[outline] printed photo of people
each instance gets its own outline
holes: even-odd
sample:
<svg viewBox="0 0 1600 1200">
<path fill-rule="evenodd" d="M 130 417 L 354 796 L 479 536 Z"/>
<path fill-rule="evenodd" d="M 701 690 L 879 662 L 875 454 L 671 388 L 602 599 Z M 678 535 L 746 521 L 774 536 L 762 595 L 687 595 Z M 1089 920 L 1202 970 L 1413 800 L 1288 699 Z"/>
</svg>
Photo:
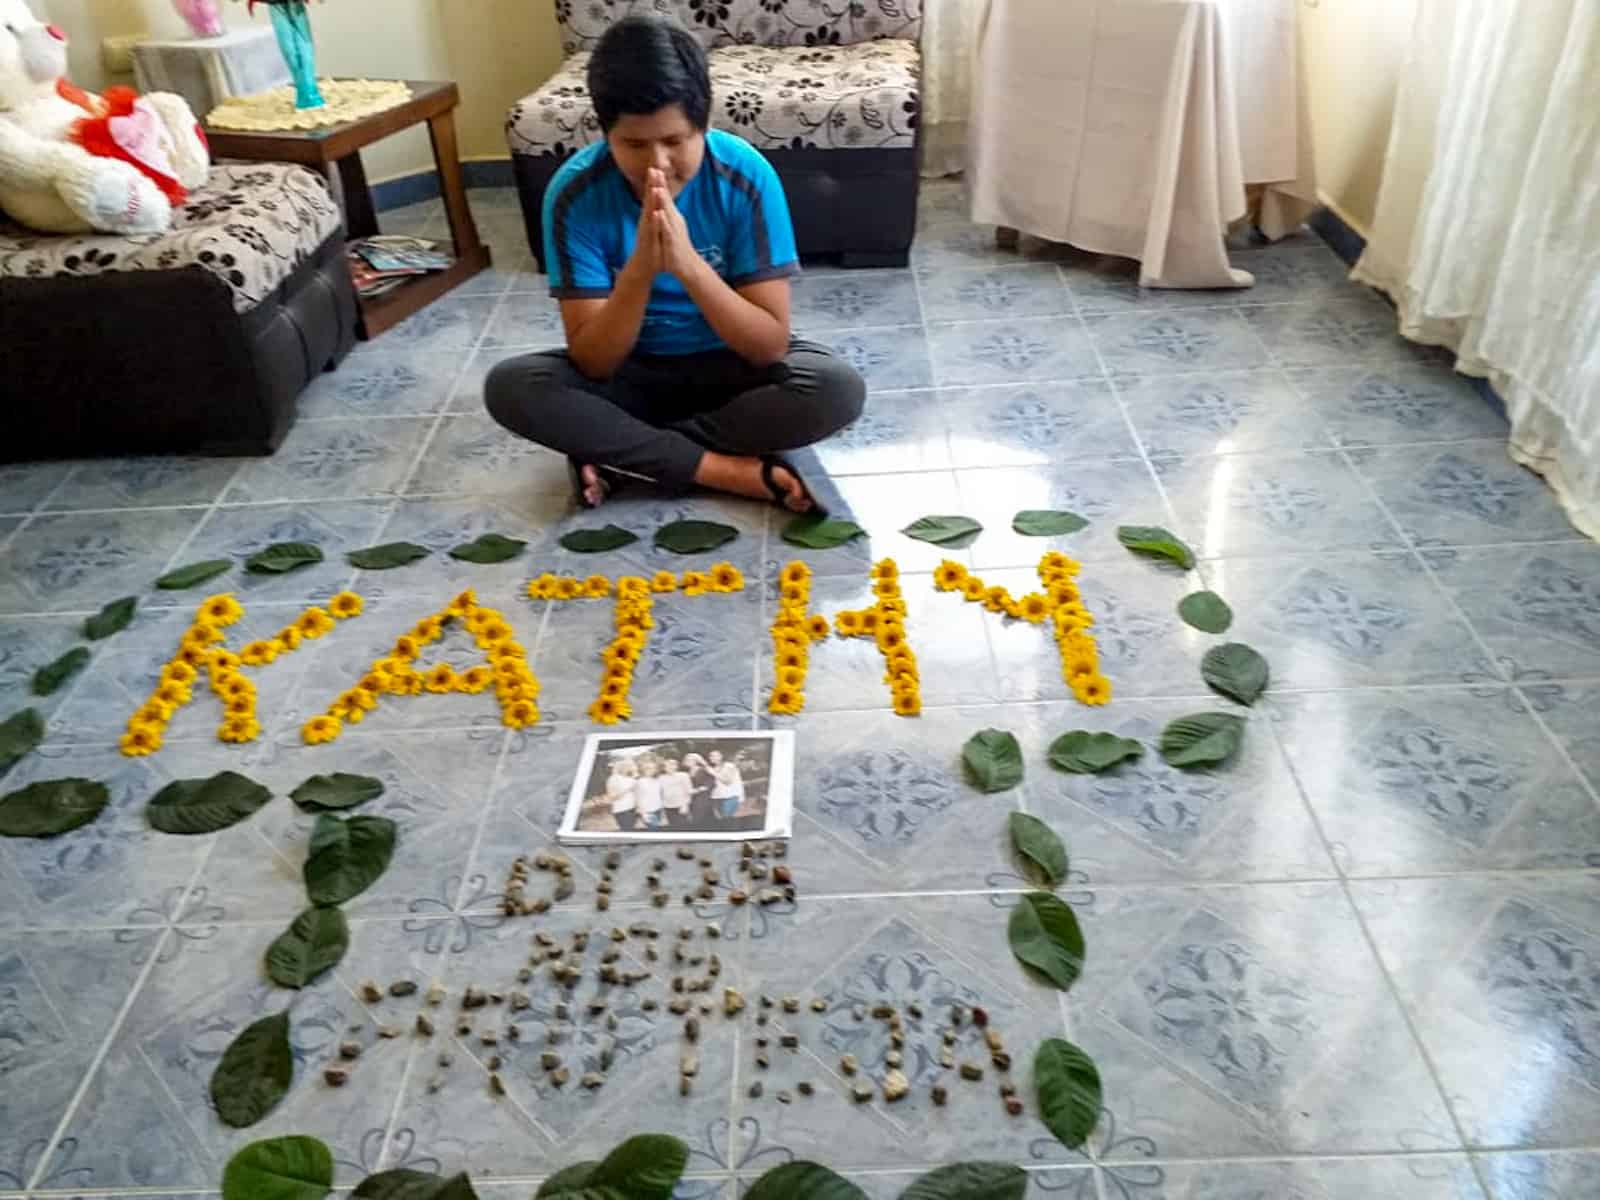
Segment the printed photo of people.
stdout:
<svg viewBox="0 0 1600 1200">
<path fill-rule="evenodd" d="M 722 734 L 594 735 L 588 741 L 560 831 L 563 840 L 584 841 L 744 839 L 783 836 L 789 832 L 792 779 L 792 733 Z"/>
</svg>

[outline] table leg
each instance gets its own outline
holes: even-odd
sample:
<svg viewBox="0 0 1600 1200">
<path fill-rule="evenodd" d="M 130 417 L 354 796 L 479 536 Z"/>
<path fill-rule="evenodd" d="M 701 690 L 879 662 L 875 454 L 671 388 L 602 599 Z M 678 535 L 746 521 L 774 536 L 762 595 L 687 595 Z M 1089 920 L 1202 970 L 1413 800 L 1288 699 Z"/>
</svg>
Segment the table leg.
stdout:
<svg viewBox="0 0 1600 1200">
<path fill-rule="evenodd" d="M 1016 249 L 1019 244 L 1019 231 L 1013 227 L 997 226 L 995 238 L 997 248 L 1004 249 Z"/>
<path fill-rule="evenodd" d="M 347 236 L 352 239 L 371 237 L 380 233 L 371 193 L 367 181 L 361 156 L 358 150 L 338 161 Z"/>
<path fill-rule="evenodd" d="M 474 255 L 481 246 L 478 233 L 465 193 L 463 174 L 459 160 L 453 110 L 447 110 L 429 119 L 429 132 L 455 252 L 458 259 Z"/>
</svg>

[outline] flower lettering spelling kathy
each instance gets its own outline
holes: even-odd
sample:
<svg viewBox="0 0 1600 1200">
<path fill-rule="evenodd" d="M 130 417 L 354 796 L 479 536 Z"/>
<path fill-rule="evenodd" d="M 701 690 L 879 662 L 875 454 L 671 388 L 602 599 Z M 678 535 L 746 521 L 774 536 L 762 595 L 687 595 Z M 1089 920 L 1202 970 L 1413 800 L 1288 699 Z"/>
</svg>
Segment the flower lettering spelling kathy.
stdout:
<svg viewBox="0 0 1600 1200">
<path fill-rule="evenodd" d="M 303 741 L 314 745 L 334 741 L 348 725 L 358 724 L 377 707 L 383 695 L 408 696 L 456 693 L 477 694 L 493 688 L 500 707 L 502 724 L 517 730 L 534 725 L 541 716 L 536 702 L 541 686 L 526 662 L 526 653 L 502 612 L 479 603 L 471 588 L 458 595 L 439 613 L 423 618 L 409 631 L 399 636 L 389 654 L 374 661 L 356 685 L 340 694 L 324 713 L 309 719 L 302 728 Z M 459 672 L 445 662 L 424 669 L 418 665 L 424 648 L 440 640 L 451 626 L 458 623 L 469 632 L 487 661 Z M 329 603 L 329 611 L 339 616 L 339 596 Z"/>
<path fill-rule="evenodd" d="M 803 562 L 797 560 L 789 563 L 781 570 L 777 614 L 770 628 L 774 658 L 774 682 L 769 698 L 769 711 L 776 714 L 794 715 L 803 710 L 805 703 L 804 689 L 808 671 L 810 643 L 828 638 L 831 626 L 825 616 L 809 613 L 811 569 Z"/>
<path fill-rule="evenodd" d="M 1082 565 L 1062 553 L 1052 551 L 1041 557 L 1037 570 L 1043 589 L 1015 599 L 1005 587 L 990 586 L 961 564 L 947 559 L 934 572 L 935 587 L 940 591 L 959 592 L 967 602 L 982 604 L 986 610 L 1033 624 L 1051 624 L 1060 655 L 1064 680 L 1080 702 L 1093 706 L 1105 705 L 1112 697 L 1111 683 L 1100 671 L 1097 645 L 1090 631 L 1095 620 L 1083 601 L 1076 580 Z"/>
<path fill-rule="evenodd" d="M 906 635 L 905 622 L 906 607 L 900 589 L 898 567 L 892 559 L 885 558 L 872 567 L 872 586 L 876 601 L 871 607 L 861 610 L 845 610 L 835 615 L 834 627 L 840 636 L 874 638 L 887 668 L 883 680 L 890 686 L 894 711 L 900 716 L 915 716 L 921 713 L 920 677 L 916 659 Z"/>
<path fill-rule="evenodd" d="M 597 697 L 588 708 L 590 718 L 601 725 L 613 725 L 632 716 L 630 693 L 636 667 L 641 658 L 655 623 L 652 613 L 654 595 L 679 591 L 686 596 L 738 592 L 744 589 L 743 575 L 734 565 L 723 561 L 706 572 L 686 571 L 680 578 L 669 571 L 657 571 L 650 579 L 626 575 L 615 582 L 614 636 L 601 653 L 604 672 Z M 582 580 L 545 573 L 530 581 L 526 590 L 531 599 L 562 601 L 603 598 L 613 593 L 610 579 L 597 575 Z"/>
</svg>

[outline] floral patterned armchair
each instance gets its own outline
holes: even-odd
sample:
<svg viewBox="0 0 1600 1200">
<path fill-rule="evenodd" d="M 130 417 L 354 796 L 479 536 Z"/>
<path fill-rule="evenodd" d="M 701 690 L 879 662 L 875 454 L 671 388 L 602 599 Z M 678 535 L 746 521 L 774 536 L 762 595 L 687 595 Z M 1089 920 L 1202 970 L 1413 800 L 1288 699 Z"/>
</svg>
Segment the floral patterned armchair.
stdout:
<svg viewBox="0 0 1600 1200">
<path fill-rule="evenodd" d="M 568 155 L 602 136 L 584 85 L 588 56 L 606 27 L 629 13 L 652 12 L 671 17 L 695 34 L 708 51 L 713 89 L 712 126 L 740 135 L 766 153 L 786 186 L 802 255 L 838 255 L 848 265 L 904 265 L 914 229 L 917 180 L 921 13 L 923 0 L 554 0 L 566 60 L 552 78 L 512 108 L 506 125 L 531 245 L 542 264 L 541 207 L 544 187 Z"/>
</svg>

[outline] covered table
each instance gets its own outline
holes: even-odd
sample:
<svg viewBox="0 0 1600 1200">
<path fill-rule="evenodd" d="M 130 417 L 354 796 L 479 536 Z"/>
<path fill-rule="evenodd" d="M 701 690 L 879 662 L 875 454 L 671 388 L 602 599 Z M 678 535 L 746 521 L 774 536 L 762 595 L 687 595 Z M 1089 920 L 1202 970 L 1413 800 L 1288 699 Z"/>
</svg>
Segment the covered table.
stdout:
<svg viewBox="0 0 1600 1200">
<path fill-rule="evenodd" d="M 987 0 L 976 51 L 969 171 L 974 220 L 1091 250 L 1140 260 L 1144 286 L 1176 288 L 1247 287 L 1255 281 L 1248 272 L 1230 267 L 1224 243 L 1226 228 L 1249 211 L 1248 188 L 1257 188 L 1258 222 L 1270 238 L 1294 229 L 1316 202 L 1305 109 L 1298 73 L 1295 0 Z"/>
</svg>

